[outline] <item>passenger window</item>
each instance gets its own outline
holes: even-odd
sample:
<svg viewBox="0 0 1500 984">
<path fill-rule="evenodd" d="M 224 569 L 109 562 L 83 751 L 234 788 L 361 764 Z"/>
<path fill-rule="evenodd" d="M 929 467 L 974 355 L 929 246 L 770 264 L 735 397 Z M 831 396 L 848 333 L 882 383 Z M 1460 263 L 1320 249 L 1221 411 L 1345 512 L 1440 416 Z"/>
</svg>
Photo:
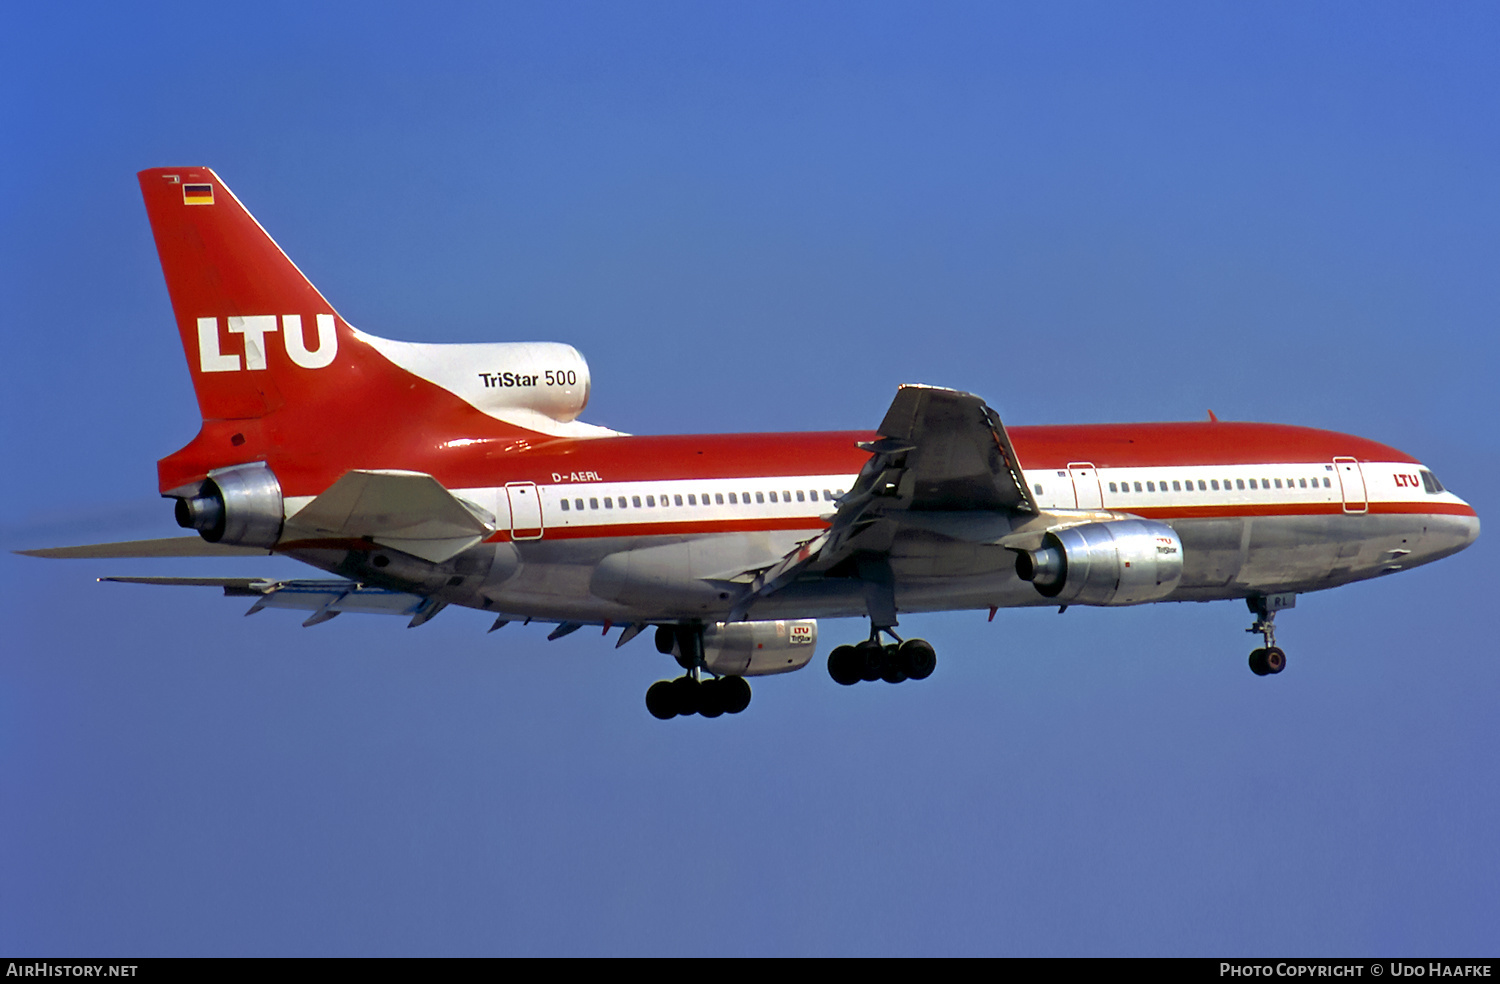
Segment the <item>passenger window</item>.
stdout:
<svg viewBox="0 0 1500 984">
<path fill-rule="evenodd" d="M 1138 481 L 1134 483 L 1134 491 L 1138 493 L 1142 491 L 1142 483 Z"/>
<path fill-rule="evenodd" d="M 736 493 L 729 493 L 729 504 L 737 504 L 737 498 Z"/>
<path fill-rule="evenodd" d="M 1274 480 L 1276 489 L 1282 488 L 1282 482 L 1279 478 Z"/>
<path fill-rule="evenodd" d="M 687 501 L 688 505 L 696 505 L 696 499 L 694 494 L 689 494 L 687 497 Z"/>
<path fill-rule="evenodd" d="M 565 498 L 561 500 L 561 507 L 562 511 L 569 511 L 570 506 L 568 500 Z"/>
<path fill-rule="evenodd" d="M 605 497 L 603 500 L 604 504 L 604 508 L 609 509 L 613 509 L 613 499 L 610 497 Z"/>
<path fill-rule="evenodd" d="M 755 493 L 756 498 L 756 502 L 762 504 L 765 502 L 764 493 L 760 492 Z"/>
<path fill-rule="evenodd" d="M 640 508 L 642 505 L 641 496 L 632 496 L 632 505 L 637 508 Z"/>
<path fill-rule="evenodd" d="M 589 502 L 589 508 L 592 510 L 598 509 L 599 507 L 598 499 L 590 497 Z"/>
<path fill-rule="evenodd" d="M 1249 486 L 1251 490 L 1255 490 L 1257 487 L 1256 480 L 1252 478 L 1249 481 Z"/>
<path fill-rule="evenodd" d="M 647 507 L 654 508 L 656 504 L 654 496 L 648 495 L 645 500 Z"/>
<path fill-rule="evenodd" d="M 578 511 L 582 511 L 584 507 L 583 499 L 579 498 L 574 500 L 575 509 Z"/>
<path fill-rule="evenodd" d="M 773 491 L 769 493 L 771 503 L 777 503 L 777 492 Z"/>
<path fill-rule="evenodd" d="M 1146 491 L 1151 492 L 1155 492 L 1155 483 L 1151 481 L 1146 481 Z"/>
<path fill-rule="evenodd" d="M 1241 490 L 1245 490 L 1245 481 L 1242 479 L 1236 479 L 1235 482 L 1237 489 Z"/>
<path fill-rule="evenodd" d="M 674 494 L 673 497 L 675 505 L 679 507 L 683 505 L 683 498 L 681 494 Z"/>
<path fill-rule="evenodd" d="M 783 490 L 782 495 L 782 501 L 789 504 L 792 500 L 791 494 L 788 490 Z"/>
<path fill-rule="evenodd" d="M 1179 480 L 1174 480 L 1172 484 L 1173 486 L 1173 491 L 1181 491 L 1181 484 Z"/>
<path fill-rule="evenodd" d="M 724 495 L 721 493 L 715 493 L 715 504 L 724 504 Z"/>
<path fill-rule="evenodd" d="M 824 500 L 829 502 L 833 501 L 833 496 L 831 490 L 825 489 L 823 491 Z M 1038 492 L 1040 491 L 1040 487 L 1038 485 Z"/>
<path fill-rule="evenodd" d="M 1198 491 L 1207 491 L 1207 486 L 1205 480 L 1197 480 Z"/>
<path fill-rule="evenodd" d="M 799 489 L 796 493 L 796 500 L 799 502 L 804 502 L 804 492 Z"/>
<path fill-rule="evenodd" d="M 1111 493 L 1115 493 L 1118 491 L 1116 482 L 1109 482 L 1109 490 Z"/>
<path fill-rule="evenodd" d="M 1331 488 L 1331 483 L 1329 478 L 1325 476 L 1323 479 L 1323 488 Z"/>
</svg>

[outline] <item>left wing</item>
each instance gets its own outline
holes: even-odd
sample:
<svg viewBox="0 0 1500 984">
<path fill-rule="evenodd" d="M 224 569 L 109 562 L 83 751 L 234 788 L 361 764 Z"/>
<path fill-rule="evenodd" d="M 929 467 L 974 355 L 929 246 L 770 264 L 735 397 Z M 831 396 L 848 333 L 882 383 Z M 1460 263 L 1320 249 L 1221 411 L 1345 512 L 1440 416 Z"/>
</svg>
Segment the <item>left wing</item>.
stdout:
<svg viewBox="0 0 1500 984">
<path fill-rule="evenodd" d="M 731 620 L 745 619 L 754 603 L 805 577 L 841 571 L 864 580 L 867 605 L 872 619 L 879 626 L 895 625 L 894 578 L 888 560 L 893 540 L 903 527 L 934 529 L 961 525 L 986 528 L 988 541 L 1011 531 L 1011 517 L 1034 517 L 1039 511 L 999 416 L 975 394 L 921 385 L 902 385 L 879 428 L 879 439 L 859 445 L 872 454 L 849 492 L 842 497 L 828 531 L 802 544 L 773 567 L 757 572 L 732 609 Z"/>
</svg>

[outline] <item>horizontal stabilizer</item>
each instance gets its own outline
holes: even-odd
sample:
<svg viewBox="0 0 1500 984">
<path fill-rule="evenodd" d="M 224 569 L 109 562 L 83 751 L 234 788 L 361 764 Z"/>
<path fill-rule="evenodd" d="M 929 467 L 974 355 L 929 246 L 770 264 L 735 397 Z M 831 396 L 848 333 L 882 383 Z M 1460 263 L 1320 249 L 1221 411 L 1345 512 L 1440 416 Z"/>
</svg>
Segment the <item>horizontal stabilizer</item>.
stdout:
<svg viewBox="0 0 1500 984">
<path fill-rule="evenodd" d="M 366 539 L 439 564 L 494 533 L 493 517 L 481 518 L 476 507 L 470 507 L 451 494 L 434 477 L 420 472 L 355 470 L 345 474 L 327 490 L 288 520 L 283 543 L 303 538 L 345 537 Z"/>
<path fill-rule="evenodd" d="M 266 556 L 271 552 L 263 548 L 234 546 L 207 542 L 198 536 L 176 537 L 15 551 L 23 555 L 55 559 L 170 558 L 182 557 Z"/>
<path fill-rule="evenodd" d="M 248 615 L 266 608 L 279 608 L 315 612 L 323 617 L 304 624 L 314 624 L 344 612 L 413 616 L 427 599 L 417 595 L 370 586 L 343 579 L 315 579 L 273 580 L 264 578 L 204 577 L 106 577 L 102 581 L 173 586 L 221 587 L 227 596 L 252 596 L 257 598 Z"/>
</svg>

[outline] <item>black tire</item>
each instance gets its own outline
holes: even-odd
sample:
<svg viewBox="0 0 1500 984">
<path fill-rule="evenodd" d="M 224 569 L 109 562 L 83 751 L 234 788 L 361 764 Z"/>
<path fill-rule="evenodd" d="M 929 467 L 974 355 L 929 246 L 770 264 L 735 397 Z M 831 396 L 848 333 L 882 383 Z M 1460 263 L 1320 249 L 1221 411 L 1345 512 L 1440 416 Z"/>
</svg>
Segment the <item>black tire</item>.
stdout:
<svg viewBox="0 0 1500 984">
<path fill-rule="evenodd" d="M 904 659 L 901 655 L 897 645 L 892 644 L 884 647 L 884 656 L 881 672 L 881 679 L 890 684 L 897 684 L 905 681 L 908 677 Z"/>
<path fill-rule="evenodd" d="M 699 698 L 698 713 L 703 717 L 712 719 L 721 716 L 725 711 L 724 702 L 723 679 L 710 679 L 699 683 L 698 692 Z"/>
<path fill-rule="evenodd" d="M 934 647 L 924 639 L 909 639 L 901 645 L 900 652 L 909 678 L 913 680 L 927 679 L 934 671 L 936 664 L 936 656 Z"/>
<path fill-rule="evenodd" d="M 1264 650 L 1263 664 L 1268 674 L 1277 674 L 1283 671 L 1286 665 L 1286 655 L 1282 649 L 1274 646 Z"/>
<path fill-rule="evenodd" d="M 1252 672 L 1259 676 L 1265 676 L 1270 672 L 1266 663 L 1266 656 L 1267 650 L 1263 648 L 1259 648 L 1252 651 L 1249 656 L 1249 666 Z"/>
<path fill-rule="evenodd" d="M 687 716 L 698 713 L 700 698 L 700 683 L 687 675 L 671 681 L 672 693 L 676 714 Z"/>
<path fill-rule="evenodd" d="M 859 660 L 858 665 L 860 672 L 860 679 L 870 682 L 880 679 L 884 668 L 885 658 L 884 648 L 878 643 L 868 641 L 859 643 L 854 648 Z"/>
<path fill-rule="evenodd" d="M 744 678 L 736 676 L 722 677 L 719 683 L 724 711 L 730 714 L 738 714 L 747 708 L 751 701 L 752 695 L 751 687 Z"/>
<path fill-rule="evenodd" d="M 649 712 L 655 717 L 661 720 L 668 720 L 677 715 L 673 681 L 663 680 L 655 683 L 648 689 L 646 696 L 646 705 Z"/>
<path fill-rule="evenodd" d="M 853 685 L 862 679 L 863 665 L 862 658 L 853 646 L 842 645 L 833 649 L 828 658 L 828 671 L 831 678 L 837 683 L 843 686 Z"/>
</svg>

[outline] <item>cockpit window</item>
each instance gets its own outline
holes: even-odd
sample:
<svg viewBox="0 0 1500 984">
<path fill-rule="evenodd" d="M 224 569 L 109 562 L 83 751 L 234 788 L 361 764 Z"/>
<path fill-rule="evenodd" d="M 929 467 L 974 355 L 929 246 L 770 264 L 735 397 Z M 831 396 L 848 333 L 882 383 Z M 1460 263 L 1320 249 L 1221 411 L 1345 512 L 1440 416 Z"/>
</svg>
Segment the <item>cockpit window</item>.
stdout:
<svg viewBox="0 0 1500 984">
<path fill-rule="evenodd" d="M 1444 487 L 1431 471 L 1423 469 L 1420 473 L 1425 491 L 1429 494 L 1438 494 L 1445 491 Z"/>
</svg>

